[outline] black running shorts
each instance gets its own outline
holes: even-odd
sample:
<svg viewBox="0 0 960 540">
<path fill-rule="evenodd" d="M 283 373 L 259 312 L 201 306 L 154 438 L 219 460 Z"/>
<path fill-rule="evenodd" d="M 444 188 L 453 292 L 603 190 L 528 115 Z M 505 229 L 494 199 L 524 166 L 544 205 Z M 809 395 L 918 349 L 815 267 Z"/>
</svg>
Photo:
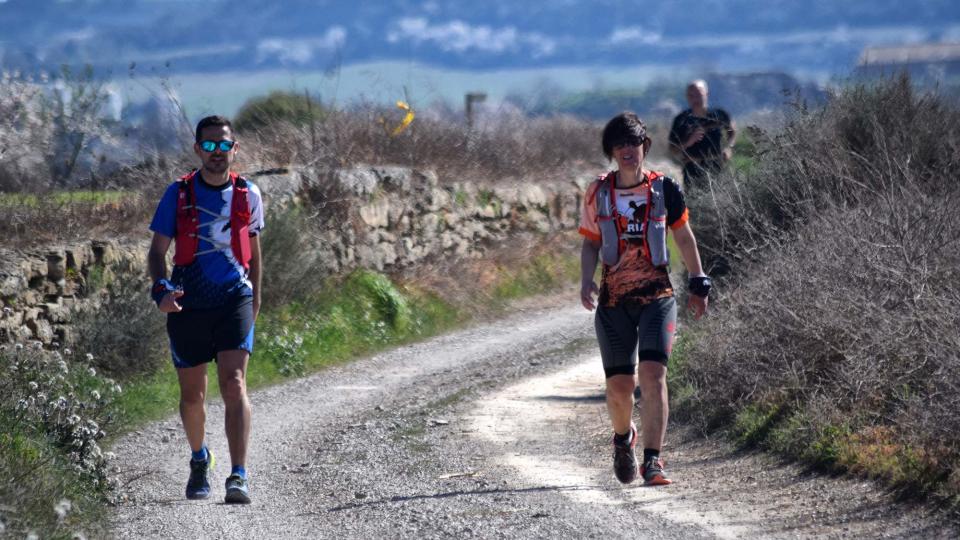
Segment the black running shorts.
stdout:
<svg viewBox="0 0 960 540">
<path fill-rule="evenodd" d="M 598 306 L 595 317 L 595 327 L 606 377 L 623 374 L 634 375 L 638 361 L 654 361 L 666 365 L 671 351 L 676 327 L 677 310 L 675 297 L 659 299 L 644 305 L 610 307 Z"/>
<path fill-rule="evenodd" d="M 252 353 L 253 347 L 254 323 L 252 297 L 241 297 L 225 306 L 209 309 L 187 310 L 168 314 L 167 327 L 174 366 L 178 368 L 190 368 L 214 360 L 218 352 L 232 350 L 245 350 Z"/>
</svg>

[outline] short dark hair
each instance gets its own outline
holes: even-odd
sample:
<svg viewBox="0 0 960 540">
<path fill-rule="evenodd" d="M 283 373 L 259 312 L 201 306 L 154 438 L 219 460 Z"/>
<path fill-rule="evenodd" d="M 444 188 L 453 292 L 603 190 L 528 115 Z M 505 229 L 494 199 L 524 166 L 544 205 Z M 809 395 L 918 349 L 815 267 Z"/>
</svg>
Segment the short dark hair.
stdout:
<svg viewBox="0 0 960 540">
<path fill-rule="evenodd" d="M 629 111 L 624 111 L 611 119 L 606 125 L 603 131 L 602 140 L 602 146 L 604 154 L 608 159 L 612 159 L 613 148 L 619 144 L 625 142 L 639 145 L 643 143 L 647 138 L 645 123 L 638 117 L 636 113 Z"/>
<path fill-rule="evenodd" d="M 231 122 L 226 117 L 217 115 L 208 116 L 200 120 L 196 128 L 195 139 L 198 144 L 201 140 L 201 134 L 203 130 L 208 127 L 217 127 L 224 126 L 230 128 L 232 132 Z"/>
</svg>

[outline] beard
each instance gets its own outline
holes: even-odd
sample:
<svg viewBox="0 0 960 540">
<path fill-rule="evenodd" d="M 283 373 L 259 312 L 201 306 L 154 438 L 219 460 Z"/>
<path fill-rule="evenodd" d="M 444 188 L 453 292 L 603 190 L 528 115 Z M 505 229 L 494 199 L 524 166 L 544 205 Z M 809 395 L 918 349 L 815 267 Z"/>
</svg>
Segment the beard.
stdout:
<svg viewBox="0 0 960 540">
<path fill-rule="evenodd" d="M 204 163 L 204 169 L 209 172 L 215 174 L 221 174 L 225 172 L 229 169 L 229 162 L 226 160 L 221 160 L 219 161 L 208 161 Z"/>
</svg>

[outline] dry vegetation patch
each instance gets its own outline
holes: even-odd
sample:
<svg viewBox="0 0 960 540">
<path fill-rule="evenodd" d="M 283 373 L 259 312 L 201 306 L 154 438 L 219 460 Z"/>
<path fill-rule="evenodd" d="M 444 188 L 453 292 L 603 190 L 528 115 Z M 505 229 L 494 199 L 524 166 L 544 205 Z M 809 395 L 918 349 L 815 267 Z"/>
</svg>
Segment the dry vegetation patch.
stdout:
<svg viewBox="0 0 960 540">
<path fill-rule="evenodd" d="M 711 264 L 728 268 L 715 313 L 689 348 L 681 377 L 692 387 L 680 409 L 709 427 L 734 425 L 744 442 L 762 444 L 822 465 L 843 467 L 886 477 L 912 494 L 935 492 L 949 498 L 959 495 L 953 471 L 960 463 L 960 334 L 960 215 L 956 211 L 960 190 L 954 179 L 960 160 L 960 114 L 932 94 L 917 94 L 903 78 L 874 86 L 857 86 L 838 91 L 822 110 L 800 110 L 779 135 L 757 134 L 758 158 L 751 173 L 717 177 L 708 192 L 693 195 L 691 203 L 698 211 L 697 236 Z"/>
</svg>

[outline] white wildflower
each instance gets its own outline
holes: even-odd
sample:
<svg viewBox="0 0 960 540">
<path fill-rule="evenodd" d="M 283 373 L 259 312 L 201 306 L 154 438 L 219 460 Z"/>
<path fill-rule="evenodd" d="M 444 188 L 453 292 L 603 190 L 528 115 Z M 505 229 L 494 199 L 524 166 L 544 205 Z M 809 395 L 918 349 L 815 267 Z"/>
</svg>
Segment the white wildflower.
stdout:
<svg viewBox="0 0 960 540">
<path fill-rule="evenodd" d="M 87 353 L 85 357 L 88 362 L 93 360 L 94 359 L 94 355 L 90 353 Z"/>
<path fill-rule="evenodd" d="M 33 348 L 36 350 L 41 350 L 43 347 L 43 343 L 39 341 L 35 341 L 33 344 Z"/>
<path fill-rule="evenodd" d="M 109 461 L 112 461 L 116 459 L 116 454 L 112 452 L 107 452 L 105 455 L 105 459 Z"/>
<path fill-rule="evenodd" d="M 16 351 L 22 351 L 24 346 L 23 345 L 22 343 L 16 343 L 15 346 Z"/>
<path fill-rule="evenodd" d="M 4 307 L 3 309 L 3 313 L 6 315 L 13 313 L 13 310 L 9 307 Z"/>
<path fill-rule="evenodd" d="M 31 390 L 29 391 L 34 391 L 38 389 L 38 385 L 35 381 L 31 381 L 29 382 L 28 383 L 28 388 Z"/>
<path fill-rule="evenodd" d="M 113 387 L 113 391 L 118 394 L 122 392 L 122 389 L 120 385 L 118 384 L 114 384 Z"/>
<path fill-rule="evenodd" d="M 51 344 L 51 348 L 55 349 L 59 349 L 60 347 L 60 343 L 58 342 L 52 342 Z"/>
<path fill-rule="evenodd" d="M 70 500 L 66 499 L 63 499 L 54 506 L 54 512 L 56 513 L 58 520 L 62 520 L 68 515 L 72 508 L 72 504 Z"/>
<path fill-rule="evenodd" d="M 30 531 L 26 536 L 26 540 L 39 540 L 39 538 L 38 534 L 34 531 Z"/>
<path fill-rule="evenodd" d="M 85 535 L 81 532 L 77 531 L 72 534 L 71 539 L 72 540 L 86 540 L 86 539 Z"/>
<path fill-rule="evenodd" d="M 99 426 L 96 422 L 92 420 L 88 420 L 87 423 L 88 429 L 89 429 L 91 433 L 95 433 L 99 430 Z"/>
<path fill-rule="evenodd" d="M 91 367 L 88 368 L 88 372 L 90 376 L 96 376 L 96 372 L 95 368 L 91 366 Z"/>
<path fill-rule="evenodd" d="M 61 372 L 66 373 L 69 371 L 68 365 L 65 361 L 61 360 L 58 365 L 59 368 Z"/>
<path fill-rule="evenodd" d="M 17 404 L 17 410 L 26 410 L 29 406 L 28 402 L 24 399 L 20 399 Z"/>
<path fill-rule="evenodd" d="M 69 356 L 73 355 L 72 354 L 72 350 L 69 348 L 65 348 L 63 352 L 64 352 L 64 355 Z"/>
<path fill-rule="evenodd" d="M 68 402 L 66 398 L 62 396 L 58 396 L 58 397 L 55 403 L 55 408 L 59 409 L 60 410 L 66 410 L 68 407 Z"/>
<path fill-rule="evenodd" d="M 40 392 L 36 394 L 36 399 L 37 403 L 41 403 L 41 404 L 47 401 L 47 396 L 44 392 Z"/>
<path fill-rule="evenodd" d="M 72 426 L 78 424 L 81 420 L 81 419 L 78 415 L 74 414 L 67 418 L 67 424 Z"/>
<path fill-rule="evenodd" d="M 91 393 L 92 398 L 96 401 L 98 401 L 101 399 L 101 395 L 100 394 L 97 390 L 93 390 Z"/>
</svg>

